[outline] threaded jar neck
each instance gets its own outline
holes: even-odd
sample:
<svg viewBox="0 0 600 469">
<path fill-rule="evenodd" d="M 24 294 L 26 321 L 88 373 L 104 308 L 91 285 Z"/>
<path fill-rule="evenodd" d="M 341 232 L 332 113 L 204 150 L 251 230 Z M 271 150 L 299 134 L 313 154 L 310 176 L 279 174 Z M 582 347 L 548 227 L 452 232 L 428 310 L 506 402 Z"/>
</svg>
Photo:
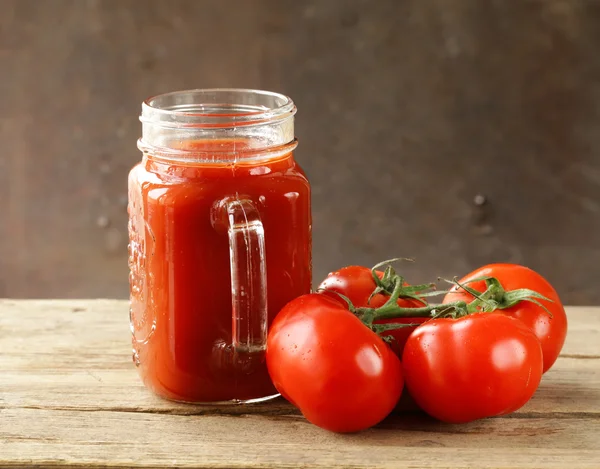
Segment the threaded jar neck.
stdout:
<svg viewBox="0 0 600 469">
<path fill-rule="evenodd" d="M 142 136 L 137 143 L 142 153 L 167 160 L 212 163 L 270 159 L 283 152 L 290 152 L 296 145 L 294 138 L 294 116 L 297 108 L 290 98 L 281 94 L 257 90 L 235 89 L 203 89 L 172 92 L 152 97 L 143 102 L 140 120 L 142 124 Z"/>
</svg>

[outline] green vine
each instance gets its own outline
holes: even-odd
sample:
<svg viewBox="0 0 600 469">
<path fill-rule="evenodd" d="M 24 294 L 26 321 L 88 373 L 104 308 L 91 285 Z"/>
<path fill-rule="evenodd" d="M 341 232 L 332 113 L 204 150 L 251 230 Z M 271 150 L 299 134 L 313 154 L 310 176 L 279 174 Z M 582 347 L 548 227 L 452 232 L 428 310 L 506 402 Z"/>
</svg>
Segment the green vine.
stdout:
<svg viewBox="0 0 600 469">
<path fill-rule="evenodd" d="M 338 293 L 348 304 L 350 311 L 358 317 L 365 325 L 385 339 L 389 338 L 385 333 L 393 330 L 410 327 L 417 327 L 420 323 L 397 323 L 375 324 L 377 320 L 404 318 L 429 318 L 428 320 L 440 318 L 459 318 L 471 314 L 482 312 L 491 312 L 512 307 L 523 301 L 531 302 L 543 308 L 552 319 L 552 313 L 538 300 L 552 301 L 539 293 L 529 289 L 505 290 L 498 279 L 494 277 L 484 277 L 472 280 L 463 285 L 456 280 L 443 280 L 453 285 L 455 289 L 462 289 L 474 297 L 471 302 L 461 301 L 438 304 L 428 303 L 424 298 L 448 293 L 448 291 L 435 291 L 435 283 L 431 283 L 411 286 L 407 285 L 403 276 L 399 275 L 390 264 L 399 260 L 412 261 L 412 259 L 398 258 L 377 264 L 371 270 L 376 286 L 369 299 L 378 294 L 390 295 L 385 304 L 378 308 L 362 307 L 355 307 L 347 297 Z M 424 306 L 409 308 L 399 306 L 397 301 L 402 298 L 419 301 Z M 485 281 L 486 289 L 483 293 L 472 288 L 467 284 L 478 281 Z M 377 269 L 386 266 L 385 271 L 380 279 L 377 273 Z"/>
</svg>

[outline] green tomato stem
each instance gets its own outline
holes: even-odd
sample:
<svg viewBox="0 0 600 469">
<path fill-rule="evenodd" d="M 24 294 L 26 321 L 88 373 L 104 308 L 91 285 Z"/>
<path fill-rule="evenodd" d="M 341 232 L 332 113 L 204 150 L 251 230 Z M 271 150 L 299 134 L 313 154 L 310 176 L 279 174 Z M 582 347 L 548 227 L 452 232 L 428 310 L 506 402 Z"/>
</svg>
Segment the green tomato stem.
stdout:
<svg viewBox="0 0 600 469">
<path fill-rule="evenodd" d="M 418 324 L 374 324 L 375 321 L 385 319 L 426 317 L 432 319 L 447 317 L 457 318 L 480 312 L 492 312 L 499 309 L 506 309 L 515 305 L 521 301 L 527 301 L 535 303 L 545 309 L 552 318 L 551 312 L 538 300 L 553 301 L 532 290 L 525 289 L 506 291 L 498 280 L 493 277 L 483 277 L 461 284 L 455 279 L 448 282 L 471 294 L 473 298 L 472 302 L 459 301 L 442 304 L 429 304 L 419 295 L 420 291 L 433 287 L 434 283 L 415 286 L 404 286 L 404 278 L 396 273 L 392 267 L 388 265 L 381 279 L 377 276 L 376 269 L 400 259 L 394 259 L 377 265 L 371 270 L 376 287 L 370 298 L 379 293 L 390 294 L 385 304 L 378 308 L 361 307 L 356 309 L 348 299 L 340 295 L 348 302 L 349 308 L 365 325 L 375 332 L 381 334 L 394 329 L 409 327 L 414 327 Z M 422 302 L 425 306 L 409 308 L 399 306 L 397 301 L 401 298 L 407 298 Z M 483 293 L 468 286 L 468 282 L 485 281 L 486 289 Z M 428 292 L 423 296 L 432 296 L 432 292 Z"/>
<path fill-rule="evenodd" d="M 459 311 L 466 310 L 467 304 L 463 301 L 445 304 L 429 304 L 425 306 L 413 308 L 407 308 L 398 306 L 397 301 L 401 297 L 404 290 L 403 279 L 399 276 L 395 276 L 393 291 L 386 303 L 379 308 L 375 309 L 371 308 L 356 308 L 355 313 L 368 327 L 372 328 L 374 320 L 389 319 L 405 317 L 434 317 L 442 311 L 445 312 L 452 310 Z"/>
</svg>

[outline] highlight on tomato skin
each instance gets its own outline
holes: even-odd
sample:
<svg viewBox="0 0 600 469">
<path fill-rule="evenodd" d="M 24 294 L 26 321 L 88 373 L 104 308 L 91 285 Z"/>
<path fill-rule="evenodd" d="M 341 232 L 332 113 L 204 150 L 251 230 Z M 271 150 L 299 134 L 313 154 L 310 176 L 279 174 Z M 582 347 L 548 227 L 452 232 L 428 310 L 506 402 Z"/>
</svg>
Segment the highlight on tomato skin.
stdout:
<svg viewBox="0 0 600 469">
<path fill-rule="evenodd" d="M 538 300 L 543 307 L 533 302 L 523 301 L 507 309 L 499 310 L 503 313 L 519 319 L 533 331 L 541 344 L 544 360 L 544 373 L 550 369 L 560 354 L 566 338 L 568 326 L 566 313 L 557 292 L 549 282 L 537 272 L 524 266 L 514 264 L 500 263 L 486 265 L 475 270 L 463 277 L 457 282 L 480 292 L 485 291 L 486 287 L 485 281 L 473 281 L 471 280 L 487 277 L 493 277 L 497 278 L 505 290 L 530 289 L 546 297 L 552 301 Z M 443 304 L 461 300 L 469 302 L 475 298 L 471 294 L 456 286 L 444 297 Z"/>
<path fill-rule="evenodd" d="M 345 433 L 367 429 L 383 420 L 394 408 L 401 396 L 404 382 L 400 360 L 380 337 L 368 328 L 342 304 L 326 295 L 310 294 L 299 297 L 287 304 L 271 324 L 267 342 L 267 366 L 272 380 L 277 390 L 300 410 L 308 421 L 326 430 Z"/>
<path fill-rule="evenodd" d="M 501 313 L 475 313 L 456 319 L 450 318 L 434 319 L 418 327 L 408 340 L 404 350 L 402 362 L 406 386 L 420 408 L 433 417 L 446 423 L 464 423 L 483 418 L 503 415 L 516 411 L 529 401 L 537 389 L 542 378 L 543 360 L 541 346 L 533 332 L 519 320 Z"/>
</svg>

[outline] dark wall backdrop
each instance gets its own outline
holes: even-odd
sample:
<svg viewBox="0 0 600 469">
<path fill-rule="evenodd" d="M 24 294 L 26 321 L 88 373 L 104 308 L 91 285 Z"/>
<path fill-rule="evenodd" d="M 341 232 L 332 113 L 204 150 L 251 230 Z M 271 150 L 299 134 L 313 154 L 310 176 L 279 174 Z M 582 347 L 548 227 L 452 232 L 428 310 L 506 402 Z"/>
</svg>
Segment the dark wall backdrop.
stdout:
<svg viewBox="0 0 600 469">
<path fill-rule="evenodd" d="M 600 51 L 600 2 L 595 0 L 486 1 L 472 0 L 334 0 L 320 1 L 274 0 L 0 0 L 0 297 L 127 297 L 126 173 L 141 158 L 135 144 L 140 132 L 139 103 L 147 96 L 176 89 L 211 87 L 247 87 L 273 90 L 291 95 L 297 104 L 298 158 L 310 177 L 314 192 L 314 268 L 316 282 L 332 268 L 351 263 L 371 264 L 396 255 L 413 256 L 419 261 L 406 271 L 415 281 L 458 274 L 490 261 L 519 262 L 538 269 L 556 284 L 566 303 L 600 303 Z"/>
</svg>

